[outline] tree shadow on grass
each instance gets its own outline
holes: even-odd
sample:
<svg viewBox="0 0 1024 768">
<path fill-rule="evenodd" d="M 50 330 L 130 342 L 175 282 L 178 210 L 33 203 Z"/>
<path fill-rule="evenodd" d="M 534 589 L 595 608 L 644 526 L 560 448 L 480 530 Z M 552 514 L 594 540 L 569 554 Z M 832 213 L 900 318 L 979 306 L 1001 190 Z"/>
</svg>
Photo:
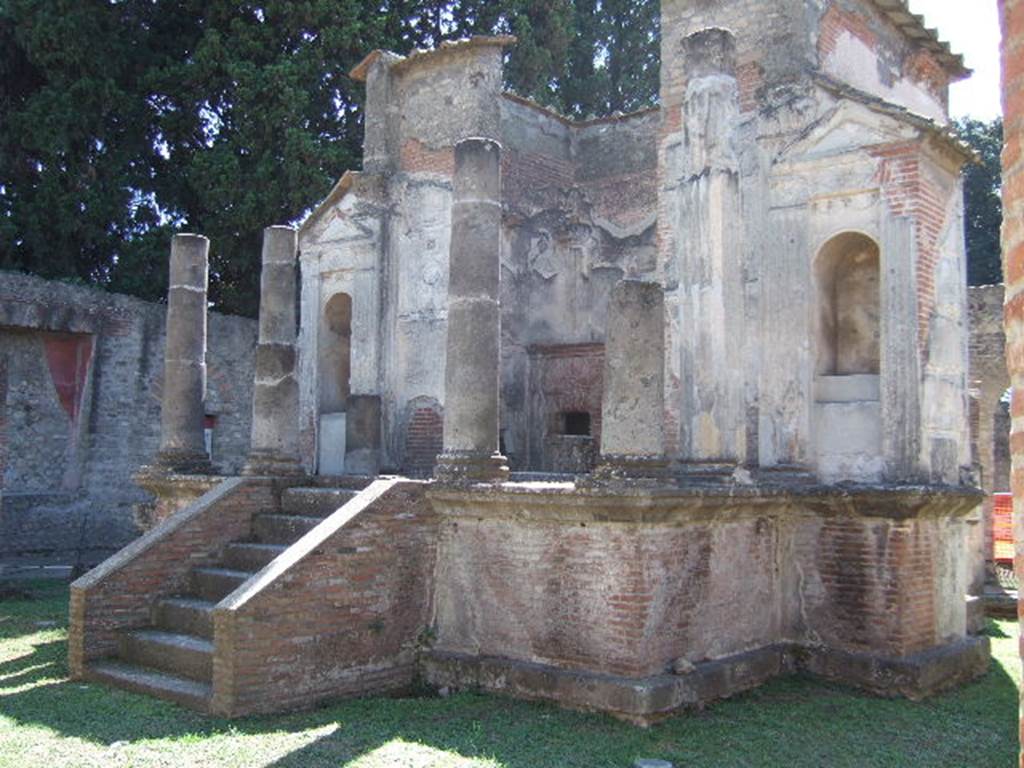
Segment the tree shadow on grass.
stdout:
<svg viewBox="0 0 1024 768">
<path fill-rule="evenodd" d="M 66 642 L 62 640 L 54 640 L 43 644 L 34 646 L 31 652 L 0 663 L 0 697 L 7 690 L 39 682 L 44 679 L 56 677 L 63 677 L 67 676 L 66 657 Z"/>
<path fill-rule="evenodd" d="M 24 687 L 34 678 L 47 681 L 20 689 L 0 687 L 0 713 L 20 724 L 42 726 L 54 732 L 108 746 L 117 742 L 243 736 L 266 740 L 265 752 L 275 754 L 273 739 L 310 732 L 310 741 L 271 763 L 275 768 L 306 768 L 347 765 L 361 757 L 373 758 L 375 765 L 400 764 L 399 755 L 422 751 L 425 761 L 452 755 L 487 760 L 508 768 L 593 768 L 630 765 L 636 757 L 657 757 L 688 766 L 867 766 L 911 765 L 988 766 L 1013 762 L 1017 689 L 1003 669 L 997 666 L 983 680 L 924 703 L 883 700 L 797 678 L 782 680 L 699 713 L 685 713 L 644 731 L 603 716 L 568 712 L 549 706 L 468 693 L 446 698 L 350 700 L 310 712 L 230 721 L 206 717 L 162 701 L 99 685 L 53 680 L 55 662 L 22 658 L 19 669 L 11 669 Z M 991 723 L 1003 717 L 1005 728 Z M 176 750 L 169 742 L 161 751 Z"/>
<path fill-rule="evenodd" d="M 631 765 L 637 757 L 661 758 L 689 768 L 730 766 L 867 768 L 871 766 L 945 766 L 967 768 L 1015 763 L 1018 687 L 1003 666 L 994 662 L 988 674 L 977 681 L 922 702 L 882 699 L 842 686 L 798 676 L 776 680 L 759 689 L 699 711 L 682 712 L 645 731 L 605 717 L 564 711 L 550 706 L 464 693 L 451 699 L 396 702 L 388 712 L 375 700 L 332 708 L 316 715 L 319 720 L 335 718 L 335 730 L 271 763 L 274 768 L 303 768 L 348 765 L 361 756 L 374 765 L 390 765 L 392 759 L 424 749 L 423 765 L 430 764 L 431 751 L 489 760 L 507 768 L 593 768 Z"/>
<path fill-rule="evenodd" d="M 1010 638 L 1010 635 L 1005 632 L 1000 625 L 989 618 L 986 623 L 984 634 L 990 638 L 1005 639 Z"/>
<path fill-rule="evenodd" d="M 270 763 L 275 768 L 307 768 L 348 765 L 362 757 L 377 766 L 409 762 L 408 754 L 423 755 L 422 764 L 455 756 L 491 761 L 507 768 L 594 768 L 630 765 L 636 757 L 664 758 L 691 768 L 702 766 L 891 766 L 914 765 L 971 767 L 1014 763 L 1018 688 L 1004 666 L 994 663 L 987 677 L 950 693 L 920 703 L 878 699 L 847 689 L 798 678 L 779 680 L 701 712 L 684 713 L 645 731 L 603 716 L 570 712 L 551 706 L 467 693 L 445 698 L 372 698 L 344 701 L 321 709 L 289 715 L 229 720 L 207 717 L 163 701 L 103 686 L 67 680 L 66 643 L 45 631 L 33 644 L 33 627 L 42 614 L 20 616 L 27 652 L 0 663 L 0 713 L 22 727 L 42 727 L 59 736 L 80 738 L 100 745 L 162 739 L 161 754 L 176 753 L 186 762 L 194 740 L 245 738 L 248 750 L 282 756 Z M 1014 640 L 993 638 L 1005 652 Z"/>
</svg>

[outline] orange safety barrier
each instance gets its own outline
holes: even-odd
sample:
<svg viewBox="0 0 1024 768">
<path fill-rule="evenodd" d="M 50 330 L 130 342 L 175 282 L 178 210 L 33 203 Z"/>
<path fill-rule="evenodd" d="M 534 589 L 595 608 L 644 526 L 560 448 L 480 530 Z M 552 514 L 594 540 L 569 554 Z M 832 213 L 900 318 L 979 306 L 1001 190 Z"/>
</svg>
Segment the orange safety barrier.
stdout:
<svg viewBox="0 0 1024 768">
<path fill-rule="evenodd" d="M 993 498 L 993 559 L 998 562 L 1012 562 L 1014 557 L 1013 522 L 1012 518 L 1013 502 L 1012 493 L 994 493 Z"/>
</svg>

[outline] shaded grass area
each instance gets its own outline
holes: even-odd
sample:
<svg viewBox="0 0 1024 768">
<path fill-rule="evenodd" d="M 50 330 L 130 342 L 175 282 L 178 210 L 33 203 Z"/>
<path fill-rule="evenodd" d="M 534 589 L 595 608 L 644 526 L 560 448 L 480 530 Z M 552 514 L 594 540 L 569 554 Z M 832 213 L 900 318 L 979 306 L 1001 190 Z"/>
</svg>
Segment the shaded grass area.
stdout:
<svg viewBox="0 0 1024 768">
<path fill-rule="evenodd" d="M 372 699 L 349 701 L 302 714 L 231 721 L 205 718 L 165 702 L 67 679 L 66 636 L 67 587 L 63 584 L 40 582 L 26 585 L 33 599 L 14 594 L 0 600 L 0 765 L 21 768 L 68 766 L 322 766 L 435 768 L 572 768 L 629 767 L 638 756 L 672 760 L 678 768 L 745 766 L 836 767 L 913 766 L 992 767 L 1016 765 L 1017 696 L 1020 683 L 1016 622 L 992 622 L 989 626 L 994 656 L 991 671 L 981 681 L 921 703 L 873 698 L 844 688 L 801 679 L 778 680 L 756 691 L 704 710 L 680 715 L 645 731 L 602 716 L 567 712 L 554 707 L 467 693 L 444 698 Z"/>
</svg>

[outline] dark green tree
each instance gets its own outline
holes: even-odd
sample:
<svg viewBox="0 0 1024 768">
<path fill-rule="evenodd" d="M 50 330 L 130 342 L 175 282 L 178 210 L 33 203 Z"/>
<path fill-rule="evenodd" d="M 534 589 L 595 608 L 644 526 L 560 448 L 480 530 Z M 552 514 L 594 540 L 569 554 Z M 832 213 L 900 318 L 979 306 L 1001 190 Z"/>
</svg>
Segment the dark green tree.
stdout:
<svg viewBox="0 0 1024 768">
<path fill-rule="evenodd" d="M 292 221 L 327 190 L 343 169 L 357 165 L 361 149 L 360 95 L 346 73 L 368 51 L 383 44 L 381 17 L 366 0 L 273 0 L 263 3 L 207 2 L 200 0 L 124 0 L 117 2 L 54 0 L 12 0 L 0 6 L 0 265 L 51 277 L 74 277 L 152 299 L 165 294 L 167 241 L 174 230 L 195 230 L 211 236 L 211 298 L 222 310 L 252 314 L 257 303 L 260 231 L 265 224 Z"/>
<path fill-rule="evenodd" d="M 166 57 L 166 18 L 149 2 L 106 3 L 65 0 L 9 0 L 0 6 L 0 267 L 29 270 L 47 277 L 72 277 L 85 281 L 103 281 L 109 276 L 122 244 L 160 219 L 151 197 L 146 194 L 150 169 L 145 159 L 150 151 L 149 108 L 139 92 L 146 70 Z"/>
<path fill-rule="evenodd" d="M 975 150 L 979 157 L 979 163 L 967 165 L 963 172 L 968 285 L 998 284 L 1003 279 L 1001 259 L 1000 230 L 1002 221 L 1001 186 L 1001 159 L 1003 128 L 1001 119 L 985 122 L 967 118 L 956 122 L 955 129 L 963 141 Z"/>
<path fill-rule="evenodd" d="M 567 113 L 583 116 L 599 116 L 619 112 L 629 112 L 654 105 L 657 101 L 659 85 L 660 45 L 660 4 L 634 0 L 577 0 L 575 4 L 577 15 L 575 42 L 571 67 L 566 80 L 562 104 Z"/>
<path fill-rule="evenodd" d="M 654 105 L 657 101 L 659 85 L 659 4 L 640 0 L 556 0 L 544 5 L 522 0 L 518 4 L 510 3 L 503 19 L 508 32 L 517 35 L 519 43 L 511 53 L 506 71 L 507 84 L 511 89 L 573 117 L 592 117 L 637 110 Z"/>
<path fill-rule="evenodd" d="M 0 5 L 0 267 L 91 282 L 154 300 L 165 296 L 167 244 L 173 231 L 192 230 L 211 237 L 211 300 L 223 311 L 253 314 L 257 306 L 260 233 L 265 225 L 298 220 L 347 168 L 359 167 L 362 143 L 361 90 L 348 79 L 350 68 L 375 47 L 403 52 L 474 34 L 515 33 L 521 42 L 510 52 L 506 70 L 508 87 L 575 117 L 649 106 L 657 97 L 657 4 L 638 0 L 376 0 L 232 0 L 4 0 Z"/>
<path fill-rule="evenodd" d="M 223 309 L 252 315 L 257 307 L 261 230 L 267 225 L 299 219 L 309 205 L 325 195 L 342 170 L 357 166 L 361 151 L 360 96 L 347 74 L 353 65 L 380 42 L 380 16 L 369 12 L 364 0 L 272 0 L 260 3 L 187 0 L 185 12 L 196 22 L 186 43 L 187 54 L 151 73 L 148 98 L 155 112 L 154 194 L 181 225 L 211 237 L 211 299 Z"/>
</svg>

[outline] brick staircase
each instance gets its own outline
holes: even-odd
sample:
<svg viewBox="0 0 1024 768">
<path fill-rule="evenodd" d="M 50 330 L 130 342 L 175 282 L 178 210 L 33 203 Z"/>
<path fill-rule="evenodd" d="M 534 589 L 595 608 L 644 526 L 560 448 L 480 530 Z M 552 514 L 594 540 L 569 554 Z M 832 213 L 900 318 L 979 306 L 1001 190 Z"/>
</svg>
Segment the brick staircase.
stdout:
<svg viewBox="0 0 1024 768">
<path fill-rule="evenodd" d="M 90 679 L 177 702 L 194 709 L 208 711 L 212 695 L 214 644 L 213 612 L 216 605 L 359 492 L 357 488 L 315 487 L 294 487 L 281 492 L 281 511 L 261 512 L 253 516 L 251 535 L 247 539 L 231 543 L 224 548 L 219 563 L 192 568 L 187 593 L 157 599 L 152 606 L 150 627 L 122 631 L 119 637 L 119 652 L 115 658 L 91 662 L 87 667 Z"/>
</svg>

